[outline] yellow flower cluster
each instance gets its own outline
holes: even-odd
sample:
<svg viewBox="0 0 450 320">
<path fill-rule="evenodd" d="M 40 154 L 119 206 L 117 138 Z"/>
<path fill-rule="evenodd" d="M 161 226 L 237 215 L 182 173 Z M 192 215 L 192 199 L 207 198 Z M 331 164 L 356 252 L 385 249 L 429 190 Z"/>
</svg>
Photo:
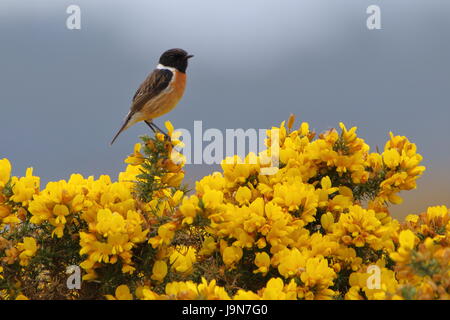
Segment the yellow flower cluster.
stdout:
<svg viewBox="0 0 450 320">
<path fill-rule="evenodd" d="M 395 271 L 399 280 L 399 291 L 408 298 L 413 299 L 437 299 L 450 300 L 450 210 L 445 206 L 428 207 L 427 212 L 417 215 L 409 215 L 398 237 L 398 241 L 399 245 L 396 251 L 391 253 L 391 258 L 396 262 Z"/>
<path fill-rule="evenodd" d="M 395 221 L 391 221 L 383 225 L 379 215 L 373 210 L 366 210 L 358 205 L 348 207 L 349 212 L 341 214 L 338 222 L 333 224 L 329 227 L 334 238 L 339 241 L 348 246 L 363 247 L 367 245 L 375 250 L 379 250 L 383 249 L 392 250 L 394 247 L 392 237 L 398 227 L 398 223 Z"/>
<path fill-rule="evenodd" d="M 183 200 L 179 210 L 184 217 L 184 223 L 192 223 L 197 215 L 210 220 L 208 231 L 213 237 L 206 240 L 204 253 L 211 255 L 214 249 L 218 251 L 227 270 L 239 269 L 248 263 L 246 253 L 252 256 L 253 273 L 263 275 L 275 272 L 288 280 L 293 278 L 297 280 L 297 298 L 318 299 L 343 296 L 344 292 L 333 290 L 342 274 L 363 269 L 367 263 L 374 263 L 384 254 L 394 250 L 394 238 L 400 226 L 387 212 L 386 202 L 399 203 L 398 191 L 415 188 L 415 181 L 425 168 L 419 166 L 421 156 L 416 153 L 416 148 L 405 137 L 391 136 L 383 154 L 369 153 L 369 146 L 356 136 L 356 127 L 349 130 L 341 123 L 341 134 L 334 130 L 328 131 L 315 140 L 306 123 L 301 124 L 298 130 L 292 130 L 292 117 L 286 129 L 284 123 L 279 127 L 280 147 L 280 170 L 274 175 L 260 175 L 264 154 L 257 156 L 250 154 L 245 159 L 233 158 L 225 159 L 222 165 L 223 173 L 216 172 L 196 182 L 196 194 Z M 370 197 L 369 208 L 362 208 L 362 200 Z"/>
<path fill-rule="evenodd" d="M 426 168 L 418 165 L 422 160 L 422 156 L 416 153 L 416 145 L 409 142 L 407 138 L 402 136 L 394 136 L 391 131 L 390 135 L 391 139 L 385 144 L 385 150 L 381 156 L 385 169 L 384 181 L 380 185 L 381 190 L 378 195 L 378 199 L 383 200 L 389 200 L 394 203 L 401 203 L 402 200 L 396 193 L 402 190 L 410 190 L 416 188 L 416 178 L 421 175 Z"/>
<path fill-rule="evenodd" d="M 138 279 L 150 275 L 153 280 L 162 281 L 167 273 L 167 263 L 176 272 L 185 275 L 191 273 L 196 259 L 196 250 L 192 247 L 169 247 L 177 223 L 170 222 L 177 206 L 182 200 L 184 192 L 178 188 L 184 176 L 182 164 L 176 164 L 170 160 L 169 154 L 178 141 L 174 138 L 172 143 L 165 141 L 164 135 L 158 135 L 156 140 L 148 140 L 144 147 L 154 152 L 154 157 L 149 159 L 140 154 L 141 144 L 136 144 L 134 154 L 125 160 L 129 164 L 124 172 L 119 173 L 118 182 L 112 182 L 109 176 L 92 177 L 85 178 L 79 174 L 73 174 L 68 181 L 62 180 L 49 183 L 40 191 L 39 178 L 34 176 L 31 168 L 27 170 L 25 177 L 18 178 L 11 175 L 12 166 L 7 159 L 0 160 L 0 260 L 7 264 L 1 269 L 4 274 L 13 274 L 15 270 L 28 266 L 33 258 L 36 263 L 59 263 L 61 270 L 75 262 L 85 271 L 83 277 L 84 281 L 97 281 L 108 273 L 119 271 L 119 277 L 138 273 Z M 145 177 L 138 178 L 146 170 L 142 165 L 150 161 L 156 162 L 157 174 L 149 173 L 154 179 L 149 201 L 144 201 L 138 194 L 136 183 L 146 183 Z M 42 278 L 54 270 L 45 269 L 40 272 Z M 138 252 L 146 251 L 147 257 L 135 258 Z M 149 250 L 152 246 L 157 249 L 156 253 Z M 14 240 L 28 234 L 20 241 Z M 169 132 L 174 130 L 168 123 Z M 124 295 L 121 288 L 119 296 Z M 139 265 L 136 272 L 136 260 Z M 44 245 L 37 245 L 37 240 Z M 146 258 L 145 264 L 140 261 Z M 146 195 L 151 192 L 144 190 Z M 42 252 L 37 251 L 42 246 Z M 2 275 L 2 280 L 8 280 Z"/>
<path fill-rule="evenodd" d="M 39 177 L 33 176 L 33 168 L 27 168 L 25 177 L 19 178 L 11 175 L 12 166 L 8 159 L 4 159 L 0 159 L 0 230 L 7 224 L 17 224 L 24 220 L 26 212 L 23 208 L 28 205 L 34 194 L 39 193 L 39 185 L 40 181 Z"/>
<path fill-rule="evenodd" d="M 396 294 L 398 287 L 398 282 L 394 271 L 388 269 L 384 266 L 384 262 L 380 260 L 375 265 L 380 268 L 380 283 L 379 288 L 373 288 L 368 286 L 368 281 L 371 275 L 366 270 L 362 270 L 359 272 L 355 272 L 350 275 L 349 282 L 350 288 L 344 298 L 351 300 L 362 300 L 366 298 L 370 300 L 384 300 L 389 299 L 398 300 L 403 298 L 401 296 Z"/>
<path fill-rule="evenodd" d="M 445 206 L 429 207 L 427 212 L 417 215 L 409 215 L 399 231 L 393 238 L 396 244 L 396 250 L 390 251 L 390 257 L 395 263 L 393 270 L 387 269 L 384 261 L 379 260 L 377 264 L 381 271 L 380 288 L 368 288 L 367 281 L 370 275 L 362 270 L 351 275 L 349 281 L 351 287 L 345 297 L 349 299 L 362 299 L 366 298 L 379 300 L 384 299 L 437 299 L 448 300 L 450 285 L 450 249 L 449 245 L 450 227 L 450 211 Z"/>
<path fill-rule="evenodd" d="M 11 177 L 11 165 L 7 159 L 0 160 L 0 286 L 7 289 L 0 292 L 0 296 L 13 299 L 44 298 L 51 292 L 62 293 L 58 298 L 157 299 L 448 299 L 450 272 L 450 211 L 445 207 L 432 207 L 420 215 L 410 215 L 402 225 L 390 216 L 387 203 L 401 203 L 398 192 L 415 188 L 417 179 L 425 169 L 420 164 L 422 158 L 407 138 L 391 134 L 382 153 L 369 153 L 370 148 L 356 133 L 356 128 L 348 129 L 341 123 L 339 132 L 333 129 L 317 136 L 305 122 L 293 131 L 294 118 L 290 117 L 286 127 L 284 121 L 278 128 L 280 165 L 278 171 L 271 175 L 261 174 L 267 163 L 276 137 L 268 130 L 267 151 L 257 155 L 250 153 L 244 160 L 236 156 L 223 160 L 221 172 L 216 172 L 196 182 L 194 194 L 187 195 L 187 189 L 182 187 L 184 158 L 173 147 L 182 146 L 170 123 L 166 123 L 172 142 L 159 133 L 155 138 L 143 137 L 143 143 L 135 145 L 133 154 L 124 160 L 128 165 L 114 183 L 109 176 L 89 177 L 73 174 L 68 181 L 49 182 L 41 191 L 38 179 L 29 168 L 24 177 Z M 66 266 L 78 264 L 83 270 L 83 289 L 74 295 L 69 289 L 51 289 L 66 282 L 66 278 L 56 276 L 64 273 Z M 52 274 L 54 279 L 42 285 Z"/>
<path fill-rule="evenodd" d="M 14 263 L 17 258 L 19 258 L 19 262 L 21 266 L 27 266 L 29 263 L 31 258 L 36 254 L 37 248 L 37 244 L 35 239 L 31 237 L 24 237 L 23 242 L 17 243 L 16 245 L 5 250 L 5 256 L 2 260 L 9 264 Z"/>
<path fill-rule="evenodd" d="M 166 285 L 164 294 L 158 294 L 153 291 L 147 286 L 137 288 L 136 293 L 137 298 L 143 300 L 167 300 L 171 299 L 182 300 L 268 300 L 295 300 L 297 295 L 295 281 L 292 280 L 289 284 L 285 285 L 282 279 L 278 278 L 273 278 L 268 281 L 266 286 L 257 292 L 242 290 L 238 290 L 236 294 L 231 297 L 222 286 L 217 286 L 215 279 L 209 282 L 203 277 L 200 283 L 194 283 L 193 281 L 179 282 L 171 282 Z M 120 299 L 121 295 L 124 299 L 133 299 L 128 287 L 121 286 L 116 293 L 116 297 L 108 296 L 108 299 Z"/>
<path fill-rule="evenodd" d="M 165 294 L 157 294 L 147 287 L 140 287 L 136 290 L 136 294 L 139 299 L 146 300 L 165 300 L 169 299 L 186 300 L 229 300 L 230 298 L 224 288 L 216 285 L 215 279 L 208 283 L 207 279 L 203 278 L 199 284 L 192 282 L 194 281 L 178 282 L 174 281 L 167 284 L 165 288 Z"/>
</svg>

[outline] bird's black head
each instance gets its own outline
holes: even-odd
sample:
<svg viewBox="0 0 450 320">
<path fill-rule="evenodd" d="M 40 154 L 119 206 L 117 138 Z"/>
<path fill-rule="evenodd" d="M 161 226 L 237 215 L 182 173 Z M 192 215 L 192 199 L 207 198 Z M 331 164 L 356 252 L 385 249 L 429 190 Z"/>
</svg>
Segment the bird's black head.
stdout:
<svg viewBox="0 0 450 320">
<path fill-rule="evenodd" d="M 193 57 L 193 55 L 190 55 L 184 50 L 176 48 L 177 49 L 171 49 L 166 51 L 162 54 L 160 58 L 159 63 L 167 67 L 171 67 L 175 68 L 179 71 L 185 73 L 187 68 L 189 58 Z"/>
</svg>

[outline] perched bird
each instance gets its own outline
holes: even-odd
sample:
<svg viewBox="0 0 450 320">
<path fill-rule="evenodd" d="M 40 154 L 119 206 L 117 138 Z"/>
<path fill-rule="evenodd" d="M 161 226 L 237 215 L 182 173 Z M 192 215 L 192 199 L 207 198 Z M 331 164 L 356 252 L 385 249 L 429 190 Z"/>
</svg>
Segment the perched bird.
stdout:
<svg viewBox="0 0 450 320">
<path fill-rule="evenodd" d="M 186 71 L 188 64 L 188 60 L 194 55 L 189 55 L 186 51 L 176 48 L 165 51 L 161 56 L 158 65 L 139 87 L 132 100 L 132 104 L 130 110 L 125 119 L 124 123 L 111 142 L 112 145 L 121 132 L 122 132 L 138 122 L 143 121 L 155 132 L 157 130 L 167 135 L 153 123 L 153 119 L 161 116 L 171 111 L 177 104 L 182 97 L 185 89 L 186 81 Z"/>
</svg>

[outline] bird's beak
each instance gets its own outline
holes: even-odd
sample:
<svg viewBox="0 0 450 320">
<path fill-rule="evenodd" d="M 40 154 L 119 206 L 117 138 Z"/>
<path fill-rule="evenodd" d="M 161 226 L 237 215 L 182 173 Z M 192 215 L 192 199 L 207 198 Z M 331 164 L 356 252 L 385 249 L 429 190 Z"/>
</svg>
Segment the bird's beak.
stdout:
<svg viewBox="0 0 450 320">
<path fill-rule="evenodd" d="M 189 59 L 195 56 L 193 55 L 189 55 L 185 57 L 187 58 L 185 59 Z"/>
</svg>

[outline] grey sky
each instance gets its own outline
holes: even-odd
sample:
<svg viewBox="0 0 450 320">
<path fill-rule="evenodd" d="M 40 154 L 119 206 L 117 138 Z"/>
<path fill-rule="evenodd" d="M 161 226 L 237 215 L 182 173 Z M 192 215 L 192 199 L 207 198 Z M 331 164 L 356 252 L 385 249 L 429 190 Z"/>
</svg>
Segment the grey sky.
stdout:
<svg viewBox="0 0 450 320">
<path fill-rule="evenodd" d="M 405 193 L 406 203 L 393 212 L 421 211 L 428 205 L 450 204 L 449 188 L 450 136 L 450 1 L 398 0 L 385 1 L 347 0 L 268 1 L 254 0 L 179 1 L 170 0 L 90 1 L 40 0 L 1 0 L 0 7 L 0 158 L 7 157 L 12 161 L 15 175 L 23 175 L 27 166 L 33 166 L 44 183 L 57 179 L 66 179 L 74 172 L 90 175 L 109 174 L 114 178 L 125 166 L 122 161 L 131 151 L 138 136 L 149 132 L 145 124 L 139 124 L 123 133 L 111 148 L 109 142 L 128 110 L 130 100 L 138 86 L 155 65 L 160 54 L 168 48 L 180 47 L 196 55 L 188 69 L 188 86 L 184 97 L 177 109 L 155 122 L 160 126 L 169 118 L 175 127 L 192 128 L 194 120 L 203 120 L 204 128 L 264 128 L 278 124 L 292 113 L 318 131 L 337 126 L 341 120 L 348 126 L 358 126 L 360 135 L 373 147 L 383 147 L 390 131 L 406 136 L 416 143 L 428 169 L 417 190 Z M 82 29 L 77 31 L 66 30 L 66 8 L 71 4 L 80 5 L 82 12 Z M 382 11 L 382 30 L 370 31 L 365 26 L 367 6 L 378 4 Z M 217 169 L 209 166 L 192 165 L 187 167 L 189 181 Z"/>
</svg>

